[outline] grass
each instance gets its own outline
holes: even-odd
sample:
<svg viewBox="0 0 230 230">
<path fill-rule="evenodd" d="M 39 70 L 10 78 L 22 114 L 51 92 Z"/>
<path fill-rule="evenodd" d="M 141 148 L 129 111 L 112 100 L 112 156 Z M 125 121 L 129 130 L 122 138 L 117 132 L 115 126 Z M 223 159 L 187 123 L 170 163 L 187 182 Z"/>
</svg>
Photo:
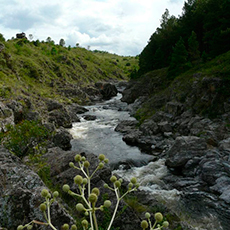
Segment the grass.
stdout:
<svg viewBox="0 0 230 230">
<path fill-rule="evenodd" d="M 5 47 L 5 48 L 0 54 L 0 86 L 1 90 L 0 95 L 5 99 L 9 99 L 16 98 L 21 96 L 28 97 L 33 101 L 39 100 L 47 98 L 51 98 L 69 103 L 77 101 L 84 103 L 88 103 L 80 95 L 67 98 L 61 91 L 62 88 L 69 89 L 77 89 L 79 90 L 98 81 L 107 81 L 128 80 L 131 71 L 138 66 L 138 57 L 125 57 L 99 51 L 90 51 L 80 47 L 68 48 L 46 42 L 33 42 L 23 39 L 12 39 L 7 41 L 2 41 Z M 6 90 L 6 89 L 10 89 L 10 93 Z"/>
</svg>

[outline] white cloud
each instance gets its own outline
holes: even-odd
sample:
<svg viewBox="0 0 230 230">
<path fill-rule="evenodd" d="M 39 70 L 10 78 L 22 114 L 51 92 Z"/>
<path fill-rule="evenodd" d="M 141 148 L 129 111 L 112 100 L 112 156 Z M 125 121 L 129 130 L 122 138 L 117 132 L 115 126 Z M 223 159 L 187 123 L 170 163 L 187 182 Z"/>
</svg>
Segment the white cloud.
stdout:
<svg viewBox="0 0 230 230">
<path fill-rule="evenodd" d="M 33 34 L 34 39 L 44 40 L 50 36 L 57 44 L 61 38 L 65 38 L 66 44 L 74 46 L 77 43 L 84 47 L 91 46 L 91 49 L 103 50 L 122 55 L 135 55 L 139 54 L 146 44 L 152 34 L 159 25 L 161 17 L 167 7 L 171 15 L 177 16 L 181 14 L 184 1 L 182 0 L 90 0 L 70 0 L 66 1 L 56 0 L 33 0 L 0 0 L 0 32 L 8 39 L 15 35 L 15 33 L 23 31 L 27 34 Z"/>
</svg>

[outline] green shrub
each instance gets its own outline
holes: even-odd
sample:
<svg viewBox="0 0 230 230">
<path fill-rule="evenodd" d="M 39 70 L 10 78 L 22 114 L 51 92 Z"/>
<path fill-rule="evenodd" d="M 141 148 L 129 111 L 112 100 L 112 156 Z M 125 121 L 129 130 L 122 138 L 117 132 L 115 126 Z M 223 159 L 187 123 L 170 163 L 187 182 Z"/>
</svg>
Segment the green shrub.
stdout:
<svg viewBox="0 0 230 230">
<path fill-rule="evenodd" d="M 39 153 L 44 150 L 45 147 L 46 149 L 46 140 L 51 136 L 46 128 L 36 121 L 30 121 L 26 120 L 14 126 L 10 125 L 6 128 L 8 128 L 8 132 L 4 133 L 1 133 L 0 137 L 1 143 L 2 144 L 16 155 L 21 158 L 29 154 L 32 154 Z"/>
</svg>

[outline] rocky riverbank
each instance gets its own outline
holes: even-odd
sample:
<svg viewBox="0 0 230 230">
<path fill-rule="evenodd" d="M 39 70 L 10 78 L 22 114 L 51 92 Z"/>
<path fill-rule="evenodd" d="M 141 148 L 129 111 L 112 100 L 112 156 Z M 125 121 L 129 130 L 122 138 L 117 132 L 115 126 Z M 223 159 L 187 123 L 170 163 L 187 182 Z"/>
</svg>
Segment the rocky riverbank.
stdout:
<svg viewBox="0 0 230 230">
<path fill-rule="evenodd" d="M 189 92 L 184 91 L 179 93 L 187 94 L 184 103 L 175 99 L 179 97 L 176 89 L 169 94 L 166 89 L 163 96 L 160 92 L 151 97 L 146 92 L 150 90 L 147 86 L 143 89 L 141 86 L 143 82 L 139 82 L 131 83 L 123 93 L 123 100 L 130 104 L 129 106 L 131 113 L 136 114 L 148 104 L 155 111 L 153 115 L 146 119 L 140 124 L 135 121 L 125 121 L 119 124 L 116 128 L 117 131 L 124 133 L 123 139 L 127 144 L 139 146 L 144 151 L 156 157 L 156 159 L 164 158 L 169 172 L 163 179 L 169 188 L 174 188 L 181 192 L 181 199 L 185 206 L 180 210 L 191 219 L 203 221 L 203 228 L 196 229 L 221 229 L 228 230 L 230 223 L 230 210 L 229 206 L 230 202 L 230 142 L 230 121 L 229 98 L 225 98 L 218 92 L 214 90 L 211 93 L 210 87 L 216 88 L 225 83 L 218 79 L 203 79 L 193 83 L 194 85 Z M 214 119 L 209 118 L 201 113 L 206 104 L 206 110 L 211 110 L 218 101 L 219 103 L 214 112 L 218 114 Z M 205 216 L 209 216 L 213 223 L 206 226 Z M 205 100 L 211 101 L 205 104 Z"/>
</svg>

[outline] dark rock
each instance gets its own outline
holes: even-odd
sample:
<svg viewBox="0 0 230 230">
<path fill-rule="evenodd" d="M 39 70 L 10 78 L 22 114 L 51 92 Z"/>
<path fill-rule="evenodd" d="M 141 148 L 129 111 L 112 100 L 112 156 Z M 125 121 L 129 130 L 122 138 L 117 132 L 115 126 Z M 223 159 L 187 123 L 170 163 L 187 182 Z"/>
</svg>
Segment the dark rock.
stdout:
<svg viewBox="0 0 230 230">
<path fill-rule="evenodd" d="M 61 127 L 67 128 L 71 128 L 72 126 L 72 120 L 69 114 L 66 110 L 67 109 L 61 109 L 57 110 L 54 110 L 50 112 L 49 112 L 48 116 L 48 120 L 50 123 L 54 123 L 57 128 L 63 126 Z"/>
<path fill-rule="evenodd" d="M 72 146 L 70 142 L 71 142 L 71 139 L 73 139 L 72 135 L 66 130 L 62 128 L 58 129 L 60 130 L 57 130 L 56 134 L 54 135 L 53 140 L 55 146 L 59 147 L 64 150 L 70 150 Z"/>
<path fill-rule="evenodd" d="M 46 106 L 47 104 L 47 109 L 49 112 L 57 109 L 62 109 L 63 107 L 63 105 L 58 102 L 53 100 L 49 100 L 48 102 L 47 100 Z"/>
<path fill-rule="evenodd" d="M 123 133 L 127 133 L 126 134 L 131 132 L 137 129 L 137 127 L 138 121 L 134 120 L 126 120 L 122 121 L 116 126 L 115 131 Z"/>
<path fill-rule="evenodd" d="M 171 168 L 175 168 L 180 167 L 178 168 L 183 168 L 187 162 L 195 157 L 203 156 L 204 155 L 204 151 L 207 150 L 207 145 L 204 139 L 192 136 L 184 136 L 180 137 L 177 137 L 174 144 L 169 150 L 166 154 L 166 165 Z"/>
<path fill-rule="evenodd" d="M 166 105 L 166 112 L 173 115 L 173 117 L 174 117 L 178 116 L 182 114 L 184 110 L 184 105 L 182 103 L 176 102 L 168 102 Z"/>
<path fill-rule="evenodd" d="M 7 107 L 8 107 L 13 111 L 14 117 L 14 123 L 17 124 L 22 121 L 25 117 L 25 112 L 24 108 L 21 103 L 14 100 L 12 101 L 8 104 L 7 103 Z"/>
<path fill-rule="evenodd" d="M 7 107 L 1 102 L 0 103 L 0 117 L 1 127 L 1 131 L 6 132 L 7 130 L 7 125 L 12 125 L 14 124 L 14 120 L 13 111 Z"/>
<path fill-rule="evenodd" d="M 147 120 L 142 124 L 141 124 L 140 128 L 139 128 L 145 136 L 146 135 L 154 135 L 158 133 L 160 132 L 158 131 L 160 131 L 158 126 L 156 122 L 152 120 Z"/>
<path fill-rule="evenodd" d="M 26 35 L 23 31 L 22 33 L 18 33 L 16 34 L 16 38 L 20 39 L 25 38 L 26 38 Z"/>
<path fill-rule="evenodd" d="M 103 83 L 99 82 L 95 84 L 95 85 L 99 90 L 101 94 L 104 97 L 102 98 L 107 100 L 117 95 L 118 91 L 115 85 L 108 83 Z"/>
<path fill-rule="evenodd" d="M 94 115 L 83 115 L 83 117 L 85 120 L 92 121 L 97 119 L 98 118 Z"/>
<path fill-rule="evenodd" d="M 80 122 L 80 118 L 79 118 L 78 114 L 82 114 L 88 111 L 89 110 L 83 107 L 78 105 L 79 104 L 72 104 L 67 106 L 66 107 L 66 108 L 71 118 L 72 122 Z"/>
<path fill-rule="evenodd" d="M 5 149 L 2 147 L 0 147 L 0 205 L 0 213 L 1 227 L 4 227 L 8 229 L 16 229 L 18 225 L 22 224 L 26 224 L 33 220 L 36 220 L 46 222 L 46 221 L 42 213 L 39 209 L 39 205 L 44 201 L 40 194 L 43 188 L 46 188 L 40 177 L 21 162 L 19 158 L 11 154 Z M 55 202 L 51 207 L 52 223 L 57 229 L 61 229 L 63 222 L 73 223 L 73 220 L 67 213 L 59 204 Z"/>
</svg>

